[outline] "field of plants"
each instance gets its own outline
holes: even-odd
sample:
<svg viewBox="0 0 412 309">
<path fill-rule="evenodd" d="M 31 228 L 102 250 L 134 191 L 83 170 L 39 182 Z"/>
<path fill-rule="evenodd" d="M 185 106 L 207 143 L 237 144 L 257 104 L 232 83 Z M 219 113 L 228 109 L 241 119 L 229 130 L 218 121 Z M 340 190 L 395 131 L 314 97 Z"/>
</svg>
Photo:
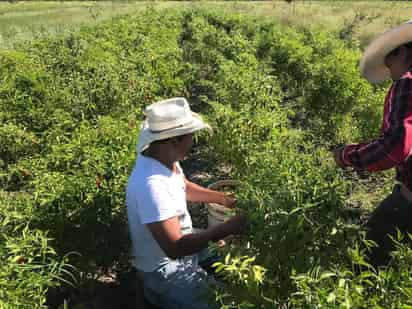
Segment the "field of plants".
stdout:
<svg viewBox="0 0 412 309">
<path fill-rule="evenodd" d="M 92 25 L 104 20 L 127 14 L 134 14 L 150 7 L 158 9 L 215 9 L 269 19 L 273 19 L 285 25 L 326 29 L 337 33 L 338 37 L 345 39 L 349 42 L 353 40 L 359 42 L 363 46 L 377 33 L 381 32 L 389 27 L 410 19 L 410 6 L 407 1 L 330 1 L 326 0 L 318 1 L 309 0 L 299 1 L 286 1 L 282 0 L 268 1 L 127 1 L 123 0 L 105 1 L 24 1 L 10 0 L 0 2 L 0 48 L 14 48 L 16 44 L 25 41 L 62 34 L 67 31 L 77 29 L 83 25 Z"/>
<path fill-rule="evenodd" d="M 126 14 L 130 14 L 143 9 L 147 5 L 124 2 L 96 2 L 84 1 L 54 2 L 50 1 L 44 2 L 35 1 L 9 2 L 0 2 L 0 48 L 12 48 L 16 42 L 26 41 L 54 35 L 59 35 L 68 30 L 79 28 L 83 24 L 87 24 L 91 25 L 118 15 Z"/>
<path fill-rule="evenodd" d="M 244 183 L 238 193 L 239 206 L 249 217 L 249 232 L 225 249 L 226 258 L 216 269 L 228 280 L 212 294 L 222 308 L 412 308 L 412 251 L 399 241 L 392 265 L 375 271 L 366 262 L 364 256 L 368 243 L 364 241 L 361 224 L 364 217 L 390 190 L 393 183 L 391 171 L 375 175 L 358 175 L 350 170 L 338 170 L 329 151 L 338 144 L 366 140 L 376 135 L 379 129 L 383 98 L 388 84 L 372 86 L 359 76 L 360 43 L 351 36 L 341 36 L 348 27 L 330 31 L 286 24 L 265 18 L 210 9 L 160 10 L 150 8 L 140 13 L 116 18 L 51 37 L 41 38 L 0 52 L 0 258 L 0 308 L 29 308 L 64 307 L 63 303 L 52 303 L 57 299 L 66 300 L 66 308 L 74 304 L 72 291 L 81 288 L 87 298 L 87 282 L 106 272 L 120 274 L 130 269 L 125 200 L 125 186 L 135 158 L 136 139 L 144 107 L 154 101 L 174 96 L 185 96 L 192 104 L 192 109 L 205 115 L 215 131 L 213 137 L 198 136 L 194 154 L 213 169 L 226 166 L 226 176 Z M 189 169 L 191 162 L 182 162 Z"/>
</svg>

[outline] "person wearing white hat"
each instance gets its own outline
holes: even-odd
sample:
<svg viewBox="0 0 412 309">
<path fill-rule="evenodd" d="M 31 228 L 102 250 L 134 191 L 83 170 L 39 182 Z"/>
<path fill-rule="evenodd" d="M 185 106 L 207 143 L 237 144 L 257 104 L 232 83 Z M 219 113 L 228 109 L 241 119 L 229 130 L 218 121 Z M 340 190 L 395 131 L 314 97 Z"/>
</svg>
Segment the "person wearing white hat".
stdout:
<svg viewBox="0 0 412 309">
<path fill-rule="evenodd" d="M 366 49 L 360 63 L 361 74 L 372 83 L 378 83 L 391 78 L 393 82 L 385 99 L 383 120 L 381 130 L 381 135 L 377 138 L 365 143 L 351 144 L 336 148 L 334 154 L 337 165 L 341 167 L 350 166 L 356 170 L 373 172 L 392 168 L 396 168 L 398 184 L 394 187 L 393 191 L 372 213 L 366 225 L 368 230 L 366 237 L 377 244 L 369 253 L 370 263 L 375 267 L 387 265 L 390 261 L 390 253 L 394 248 L 393 243 L 389 236 L 396 237 L 397 229 L 404 233 L 412 233 L 412 96 L 412 21 L 408 21 L 378 36 Z"/>
<path fill-rule="evenodd" d="M 179 164 L 188 154 L 192 146 L 194 132 L 205 129 L 211 131 L 210 126 L 205 123 L 199 115 L 191 111 L 188 102 L 183 98 L 173 98 L 152 104 L 145 109 L 146 118 L 139 133 L 136 164 L 129 178 L 126 194 L 129 227 L 135 266 L 143 279 L 144 293 L 147 300 L 158 307 L 170 309 L 213 308 L 213 305 L 209 304 L 202 298 L 213 279 L 200 267 L 197 254 L 207 247 L 209 242 L 218 241 L 229 235 L 241 233 L 245 225 L 244 217 L 240 215 L 235 216 L 225 222 L 198 233 L 193 233 L 191 218 L 187 208 L 187 201 L 198 202 L 212 202 L 232 207 L 236 201 L 234 197 L 223 193 L 207 189 L 193 183 L 186 179 Z"/>
</svg>

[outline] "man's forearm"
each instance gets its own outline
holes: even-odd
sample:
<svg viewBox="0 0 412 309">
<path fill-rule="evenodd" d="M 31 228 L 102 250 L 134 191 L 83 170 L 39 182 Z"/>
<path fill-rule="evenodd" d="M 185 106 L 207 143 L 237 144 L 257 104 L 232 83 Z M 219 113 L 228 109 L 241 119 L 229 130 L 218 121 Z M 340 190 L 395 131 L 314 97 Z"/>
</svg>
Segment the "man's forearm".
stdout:
<svg viewBox="0 0 412 309">
<path fill-rule="evenodd" d="M 223 225 L 216 225 L 204 231 L 198 233 L 190 234 L 183 235 L 175 244 L 175 249 L 173 254 L 173 258 L 178 258 L 197 253 L 207 247 L 210 241 L 217 241 L 229 235 L 230 233 L 227 228 Z"/>
<path fill-rule="evenodd" d="M 225 197 L 225 194 L 222 192 L 215 191 L 205 188 L 202 187 L 194 183 L 187 180 L 186 181 L 186 196 L 188 201 L 193 202 L 217 203 L 222 204 Z"/>
</svg>

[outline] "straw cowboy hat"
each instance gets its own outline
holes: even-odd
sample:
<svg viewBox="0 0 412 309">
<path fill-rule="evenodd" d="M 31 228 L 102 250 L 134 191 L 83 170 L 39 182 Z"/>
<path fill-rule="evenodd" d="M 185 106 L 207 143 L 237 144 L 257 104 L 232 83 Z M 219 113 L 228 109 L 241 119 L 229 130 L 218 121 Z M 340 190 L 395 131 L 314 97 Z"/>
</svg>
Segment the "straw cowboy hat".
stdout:
<svg viewBox="0 0 412 309">
<path fill-rule="evenodd" d="M 137 149 L 138 153 L 140 153 L 146 149 L 154 141 L 162 140 L 195 132 L 206 128 L 211 134 L 212 130 L 211 127 L 202 120 L 201 116 L 191 111 L 188 103 L 185 98 L 177 97 L 157 102 L 147 107 L 144 112 L 146 119 L 142 125 L 139 133 Z"/>
<path fill-rule="evenodd" d="M 412 19 L 382 34 L 372 41 L 365 51 L 360 63 L 360 70 L 362 75 L 368 80 L 373 83 L 378 83 L 390 78 L 390 72 L 384 63 L 386 55 L 398 47 L 412 41 Z"/>
</svg>

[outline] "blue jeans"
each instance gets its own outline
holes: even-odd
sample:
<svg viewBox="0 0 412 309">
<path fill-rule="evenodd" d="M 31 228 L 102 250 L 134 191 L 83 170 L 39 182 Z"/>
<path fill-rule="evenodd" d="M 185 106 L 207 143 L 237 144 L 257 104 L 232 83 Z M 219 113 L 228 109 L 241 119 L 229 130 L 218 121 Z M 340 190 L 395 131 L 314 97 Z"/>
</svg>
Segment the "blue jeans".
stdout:
<svg viewBox="0 0 412 309">
<path fill-rule="evenodd" d="M 412 202 L 406 198 L 402 191 L 403 190 L 400 185 L 396 185 L 394 188 L 392 193 L 386 198 L 380 204 L 372 213 L 366 225 L 368 229 L 366 238 L 375 241 L 378 246 L 371 249 L 371 252 L 368 253 L 371 264 L 375 267 L 384 266 L 388 264 L 391 258 L 390 254 L 395 248 L 394 244 L 389 235 L 396 238 L 398 228 L 403 234 L 412 233 Z"/>
<path fill-rule="evenodd" d="M 203 252 L 201 254 L 171 261 L 167 264 L 159 268 L 152 272 L 140 272 L 144 283 L 144 293 L 145 297 L 150 303 L 163 309 L 209 309 L 218 307 L 208 302 L 207 297 L 208 287 L 215 282 L 214 278 L 205 271 L 199 264 L 208 267 L 218 259 Z"/>
</svg>

